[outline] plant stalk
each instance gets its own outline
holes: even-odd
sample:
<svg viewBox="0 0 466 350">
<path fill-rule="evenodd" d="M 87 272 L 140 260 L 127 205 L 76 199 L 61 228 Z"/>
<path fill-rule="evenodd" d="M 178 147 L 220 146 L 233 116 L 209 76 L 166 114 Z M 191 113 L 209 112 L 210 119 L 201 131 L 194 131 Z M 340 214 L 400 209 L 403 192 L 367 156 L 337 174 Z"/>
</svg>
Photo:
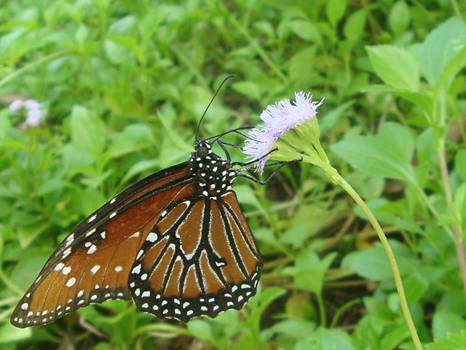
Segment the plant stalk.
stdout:
<svg viewBox="0 0 466 350">
<path fill-rule="evenodd" d="M 383 231 L 380 225 L 366 204 L 359 195 L 345 179 L 339 174 L 337 170 L 329 165 L 323 167 L 323 168 L 335 183 L 341 186 L 353 199 L 356 203 L 363 211 L 376 232 L 382 244 L 384 250 L 388 258 L 393 274 L 396 287 L 400 300 L 400 305 L 414 345 L 417 350 L 422 350 L 422 346 L 415 326 L 409 308 L 402 282 L 401 276 L 395 257 L 384 232 Z"/>
<path fill-rule="evenodd" d="M 444 149 L 441 147 L 438 151 L 439 160 L 440 164 L 441 172 L 445 195 L 448 209 L 452 218 L 456 218 L 453 208 L 452 196 L 447 167 Z M 462 242 L 461 235 L 457 225 L 454 222 L 452 225 L 452 231 L 457 253 L 457 256 L 460 269 L 464 292 L 466 295 L 466 264 L 464 246 Z"/>
</svg>

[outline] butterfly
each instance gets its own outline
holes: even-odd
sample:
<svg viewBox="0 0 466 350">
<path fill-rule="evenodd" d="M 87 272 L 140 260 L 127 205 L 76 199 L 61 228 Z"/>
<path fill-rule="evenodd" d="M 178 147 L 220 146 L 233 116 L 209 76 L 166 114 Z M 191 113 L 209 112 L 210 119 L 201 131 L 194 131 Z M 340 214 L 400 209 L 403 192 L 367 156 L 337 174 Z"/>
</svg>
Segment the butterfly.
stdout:
<svg viewBox="0 0 466 350">
<path fill-rule="evenodd" d="M 212 144 L 217 141 L 226 152 L 224 145 L 217 136 L 213 142 L 203 139 L 195 140 L 195 150 L 187 161 L 152 174 L 126 189 L 89 216 L 68 235 L 48 260 L 29 290 L 20 300 L 11 317 L 12 324 L 19 327 L 46 324 L 91 303 L 99 303 L 111 299 L 132 299 L 140 311 L 151 313 L 160 318 L 171 318 L 187 321 L 194 317 L 205 315 L 212 317 L 228 309 L 239 309 L 255 294 L 262 268 L 262 262 L 260 254 L 232 187 L 233 180 L 238 176 L 250 176 L 233 167 L 250 163 L 231 162 L 228 152 L 226 160 L 212 152 Z"/>
</svg>

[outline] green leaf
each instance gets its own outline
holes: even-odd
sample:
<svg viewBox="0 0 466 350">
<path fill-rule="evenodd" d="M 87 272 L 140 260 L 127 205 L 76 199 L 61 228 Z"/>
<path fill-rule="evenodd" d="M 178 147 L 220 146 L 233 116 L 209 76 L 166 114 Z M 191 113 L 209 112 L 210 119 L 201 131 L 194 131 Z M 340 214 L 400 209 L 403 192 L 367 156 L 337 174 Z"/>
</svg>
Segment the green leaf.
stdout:
<svg viewBox="0 0 466 350">
<path fill-rule="evenodd" d="M 354 348 L 350 336 L 346 333 L 340 330 L 320 328 L 318 330 L 312 333 L 307 337 L 297 342 L 294 348 L 296 350 L 306 350 L 310 349 L 315 350 L 353 350 Z"/>
<path fill-rule="evenodd" d="M 311 22 L 307 20 L 294 20 L 289 23 L 290 27 L 295 34 L 304 40 L 313 42 L 319 44 L 323 43 L 322 42 L 321 34 L 315 25 Z"/>
<path fill-rule="evenodd" d="M 316 53 L 316 49 L 313 45 L 312 47 L 307 47 L 297 52 L 293 55 L 289 61 L 289 70 L 290 78 L 294 81 L 298 81 L 307 80 L 313 77 L 315 74 L 314 62 Z"/>
<path fill-rule="evenodd" d="M 378 46 L 370 46 L 366 48 L 370 60 L 373 68 L 376 73 L 385 83 L 393 88 L 415 92 L 419 91 L 419 64 L 414 54 L 404 49 L 387 45 L 382 45 Z"/>
<path fill-rule="evenodd" d="M 461 316 L 456 313 L 444 310 L 440 310 L 435 313 L 433 320 L 432 328 L 434 337 L 436 339 L 448 336 L 448 335 L 456 333 L 466 329 L 466 322 Z"/>
<path fill-rule="evenodd" d="M 134 176 L 142 173 L 148 170 L 150 170 L 154 169 L 159 166 L 160 166 L 160 161 L 157 157 L 157 159 L 152 159 L 142 160 L 136 163 L 130 168 L 121 181 L 123 183 L 124 183 Z"/>
<path fill-rule="evenodd" d="M 105 127 L 101 120 L 96 116 L 88 112 L 86 108 L 79 106 L 73 106 L 71 114 L 71 119 L 70 124 L 72 141 L 75 146 L 91 155 L 96 162 L 102 156 L 106 139 L 106 132 Z"/>
<path fill-rule="evenodd" d="M 462 316 L 466 316 L 466 299 L 464 295 L 464 290 L 457 288 L 459 289 L 451 289 L 446 292 L 438 303 L 435 310 L 439 311 L 441 310 L 446 311 L 455 312 Z"/>
<path fill-rule="evenodd" d="M 154 142 L 154 137 L 151 130 L 147 125 L 141 124 L 134 124 L 128 126 L 120 133 L 116 134 L 113 136 L 107 153 L 110 158 L 114 158 L 122 156 L 122 155 L 140 150 L 142 148 L 146 147 Z"/>
<path fill-rule="evenodd" d="M 425 350 L 453 350 L 466 349 L 466 329 L 458 333 L 452 334 L 445 337 L 438 339 L 433 343 L 427 345 Z"/>
<path fill-rule="evenodd" d="M 260 291 L 248 304 L 251 308 L 250 314 L 248 318 L 248 323 L 254 328 L 259 328 L 259 324 L 263 313 L 268 306 L 275 300 L 287 292 L 283 288 L 273 287 Z"/>
<path fill-rule="evenodd" d="M 376 281 L 389 280 L 393 279 L 392 271 L 388 259 L 381 245 L 377 245 L 377 246 L 360 251 L 352 252 L 345 256 L 342 262 L 342 267 L 351 269 L 365 278 Z M 416 259 L 412 257 L 408 249 L 399 242 L 390 240 L 390 244 L 394 253 L 402 275 L 404 275 L 416 269 Z"/>
<path fill-rule="evenodd" d="M 388 350 L 397 349 L 397 345 L 398 347 L 405 339 L 409 338 L 409 331 L 405 325 L 403 324 L 402 326 L 398 326 L 392 329 L 386 334 L 385 334 L 381 340 L 381 344 L 380 349 L 383 350 Z"/>
<path fill-rule="evenodd" d="M 106 334 L 112 334 L 112 342 L 117 347 L 121 348 L 123 344 L 127 344 L 128 339 L 130 339 L 132 334 L 136 328 L 136 319 L 135 306 L 122 300 L 111 300 L 99 306 L 99 309 L 93 306 L 89 306 L 85 308 L 80 309 L 79 312 L 85 319 L 101 330 Z M 102 307 L 107 312 L 98 312 Z"/>
<path fill-rule="evenodd" d="M 135 27 L 134 26 L 137 20 L 134 16 L 130 15 L 129 15 L 115 21 L 110 25 L 108 29 L 108 33 L 115 35 L 124 35 L 131 31 L 131 29 Z"/>
<path fill-rule="evenodd" d="M 380 247 L 373 247 L 360 252 L 350 252 L 343 260 L 342 267 L 351 269 L 365 278 L 376 281 L 380 281 L 392 278 L 392 272 L 386 256 L 382 248 Z"/>
<path fill-rule="evenodd" d="M 345 36 L 349 41 L 353 42 L 359 40 L 361 40 L 364 33 L 364 29 L 366 25 L 367 18 L 367 14 L 365 9 L 361 9 L 353 13 L 347 20 L 344 26 L 344 32 Z"/>
<path fill-rule="evenodd" d="M 325 273 L 337 255 L 336 253 L 329 254 L 321 261 L 312 247 L 302 249 L 297 255 L 294 268 L 289 270 L 293 276 L 296 287 L 301 289 L 310 291 L 318 295 L 321 295 Z"/>
<path fill-rule="evenodd" d="M 460 52 L 454 56 L 446 66 L 438 82 L 436 87 L 442 87 L 446 90 L 448 89 L 458 73 L 465 67 L 466 63 L 466 45 Z"/>
<path fill-rule="evenodd" d="M 404 285 L 407 299 L 408 303 L 412 304 L 416 302 L 425 294 L 428 289 L 429 283 L 423 276 L 421 273 L 416 273 L 416 272 L 407 277 L 404 281 Z"/>
<path fill-rule="evenodd" d="M 353 333 L 353 338 L 354 342 L 358 349 L 379 349 L 380 336 L 378 333 L 379 331 L 377 325 L 372 321 L 373 317 L 366 314 L 357 324 Z"/>
<path fill-rule="evenodd" d="M 209 323 L 203 320 L 198 319 L 194 319 L 187 323 L 187 328 L 191 335 L 206 342 L 211 343 L 215 343 L 213 336 L 211 327 Z"/>
<path fill-rule="evenodd" d="M 25 328 L 21 329 L 14 326 L 8 322 L 5 322 L 0 328 L 0 344 L 10 343 L 14 342 L 18 342 L 21 340 L 23 340 L 32 336 L 32 329 L 30 328 Z"/>
<path fill-rule="evenodd" d="M 432 128 L 426 128 L 416 139 L 416 153 L 418 160 L 419 166 L 424 167 L 422 166 L 427 166 L 431 164 L 436 164 L 437 159 L 436 146 L 436 142 L 434 132 Z"/>
<path fill-rule="evenodd" d="M 330 0 L 327 2 L 326 9 L 326 14 L 333 28 L 334 27 L 335 28 L 343 16 L 345 12 L 347 5 L 347 1 L 345 0 Z"/>
<path fill-rule="evenodd" d="M 408 7 L 404 1 L 397 1 L 391 9 L 389 14 L 388 21 L 391 29 L 395 35 L 395 36 L 399 36 L 406 31 L 410 21 L 410 15 Z"/>
<path fill-rule="evenodd" d="M 319 118 L 319 125 L 321 134 L 324 134 L 335 126 L 343 116 L 346 111 L 354 104 L 354 101 L 349 101 L 340 105 L 336 108 L 325 113 L 325 115 L 323 118 Z"/>
<path fill-rule="evenodd" d="M 21 255 L 18 263 L 13 270 L 10 277 L 12 282 L 22 290 L 26 290 L 39 273 L 42 267 L 52 252 L 52 249 L 47 247 L 48 248 L 36 248 L 28 250 L 27 252 Z"/>
<path fill-rule="evenodd" d="M 276 335 L 282 334 L 288 337 L 299 339 L 305 337 L 315 330 L 315 326 L 313 323 L 292 319 L 281 321 L 268 328 L 264 330 L 264 338 L 269 339 Z"/>
<path fill-rule="evenodd" d="M 414 139 L 410 129 L 399 124 L 393 123 L 386 123 L 382 125 L 378 136 L 353 136 L 334 145 L 331 148 L 335 153 L 360 171 L 369 175 L 398 179 L 413 183 L 416 182 L 411 164 L 414 148 Z"/>
<path fill-rule="evenodd" d="M 63 162 L 64 169 L 69 176 L 72 176 L 75 172 L 79 172 L 83 169 L 87 169 L 88 166 L 92 164 L 93 160 L 92 156 L 83 150 L 77 145 L 71 144 L 66 144 L 61 150 Z"/>
<path fill-rule="evenodd" d="M 322 345 L 322 350 L 353 350 L 354 348 L 351 342 L 350 336 L 346 333 L 340 330 L 320 328 L 318 332 L 320 334 Z"/>
<path fill-rule="evenodd" d="M 57 192 L 61 190 L 65 185 L 66 183 L 62 177 L 62 174 L 58 174 L 54 176 L 45 180 L 40 186 L 38 190 L 38 194 L 40 195 L 44 195 L 48 194 L 52 192 Z"/>
<path fill-rule="evenodd" d="M 466 26 L 463 21 L 457 18 L 451 18 L 429 33 L 423 44 L 415 48 L 419 59 L 421 72 L 432 87 L 436 85 L 440 78 L 445 68 L 452 59 L 462 50 L 466 44 Z"/>
<path fill-rule="evenodd" d="M 434 101 L 432 93 L 428 91 L 418 92 L 414 92 L 405 90 L 395 89 L 385 85 L 368 85 L 361 90 L 364 92 L 389 93 L 407 100 L 415 104 L 420 108 L 427 114 L 431 115 L 434 105 Z"/>
<path fill-rule="evenodd" d="M 249 81 L 241 81 L 243 82 L 239 82 L 232 84 L 232 87 L 238 92 L 252 99 L 260 100 L 261 96 L 261 93 L 259 88 L 257 84 L 253 82 Z"/>
<path fill-rule="evenodd" d="M 122 45 L 112 40 L 105 40 L 104 45 L 104 50 L 107 57 L 113 64 L 123 64 L 126 60 L 128 56 L 128 53 L 126 48 Z"/>
</svg>

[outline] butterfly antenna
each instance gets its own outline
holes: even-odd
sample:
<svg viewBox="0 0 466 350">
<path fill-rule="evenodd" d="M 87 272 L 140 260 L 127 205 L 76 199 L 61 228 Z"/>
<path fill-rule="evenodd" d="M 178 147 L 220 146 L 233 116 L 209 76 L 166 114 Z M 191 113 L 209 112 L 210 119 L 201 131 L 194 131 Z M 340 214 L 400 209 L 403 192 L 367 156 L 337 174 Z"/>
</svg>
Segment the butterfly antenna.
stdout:
<svg viewBox="0 0 466 350">
<path fill-rule="evenodd" d="M 231 78 L 235 77 L 235 75 L 231 74 L 224 78 L 224 79 L 219 86 L 215 92 L 213 96 L 207 106 L 200 119 L 196 129 L 195 139 L 197 140 L 199 135 L 200 127 L 202 121 L 211 104 L 212 104 L 215 98 L 224 84 L 225 84 L 225 82 Z"/>
</svg>

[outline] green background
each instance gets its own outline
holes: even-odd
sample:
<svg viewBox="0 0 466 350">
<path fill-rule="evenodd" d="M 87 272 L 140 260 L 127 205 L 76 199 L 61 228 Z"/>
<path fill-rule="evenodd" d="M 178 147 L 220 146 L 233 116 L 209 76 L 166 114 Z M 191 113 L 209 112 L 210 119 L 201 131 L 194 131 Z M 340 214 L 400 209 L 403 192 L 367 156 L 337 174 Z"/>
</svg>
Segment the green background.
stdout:
<svg viewBox="0 0 466 350">
<path fill-rule="evenodd" d="M 259 114 L 266 106 L 302 90 L 326 100 L 318 110 L 322 143 L 332 162 L 365 199 L 385 229 L 399 263 L 411 311 L 422 342 L 430 349 L 466 349 L 466 304 L 454 236 L 454 227 L 462 239 L 466 220 L 466 89 L 465 76 L 466 48 L 465 3 L 460 1 L 274 1 L 112 1 L 106 0 L 52 1 L 2 0 L 0 8 L 0 347 L 15 349 L 64 348 L 71 345 L 78 349 L 412 349 L 386 257 L 364 215 L 340 189 L 333 186 L 320 171 L 302 163 L 283 168 L 266 187 L 238 179 L 234 186 L 263 255 L 265 268 L 257 296 L 240 311 L 227 311 L 215 319 L 200 318 L 186 324 L 159 320 L 139 312 L 130 302 L 114 301 L 85 308 L 50 325 L 19 330 L 8 323 L 11 312 L 58 243 L 86 216 L 131 183 L 152 172 L 185 160 L 192 151 L 196 124 L 219 83 L 229 73 L 235 74 L 210 108 L 200 131 L 206 137 L 234 127 L 259 123 Z M 9 103 L 18 98 L 39 100 L 46 115 L 38 128 L 25 126 L 26 111 L 9 112 Z M 453 199 L 449 200 L 440 164 L 445 164 Z M 241 145 L 244 139 L 231 135 L 228 141 Z M 235 151 L 232 158 L 240 160 L 245 156 Z"/>
</svg>

